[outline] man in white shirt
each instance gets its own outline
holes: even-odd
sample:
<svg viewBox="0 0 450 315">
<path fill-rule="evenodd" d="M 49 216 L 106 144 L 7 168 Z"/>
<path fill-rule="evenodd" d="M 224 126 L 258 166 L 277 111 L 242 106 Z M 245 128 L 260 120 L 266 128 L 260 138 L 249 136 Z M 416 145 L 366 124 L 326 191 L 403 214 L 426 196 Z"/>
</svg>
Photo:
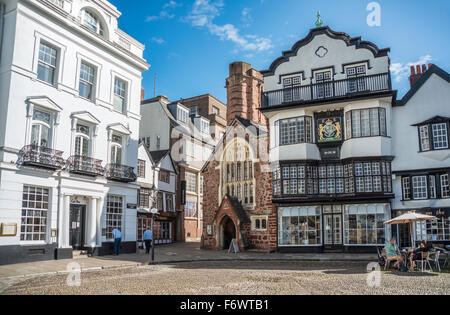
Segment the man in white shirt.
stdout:
<svg viewBox="0 0 450 315">
<path fill-rule="evenodd" d="M 113 254 L 114 256 L 118 256 L 120 253 L 120 244 L 121 246 L 122 235 L 119 229 L 115 228 L 112 232 L 114 240 L 114 250 Z"/>
</svg>

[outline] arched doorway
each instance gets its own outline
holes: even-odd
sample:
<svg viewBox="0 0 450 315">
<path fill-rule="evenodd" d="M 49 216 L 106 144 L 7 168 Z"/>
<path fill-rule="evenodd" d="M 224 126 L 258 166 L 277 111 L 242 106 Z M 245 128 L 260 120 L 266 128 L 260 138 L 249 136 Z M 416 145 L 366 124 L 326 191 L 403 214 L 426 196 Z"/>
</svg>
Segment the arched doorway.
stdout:
<svg viewBox="0 0 450 315">
<path fill-rule="evenodd" d="M 220 235 L 219 234 L 220 240 L 220 247 L 223 249 L 229 249 L 233 239 L 236 239 L 236 229 L 235 225 L 233 221 L 229 216 L 225 216 L 222 220 L 221 222 L 219 231 Z"/>
</svg>

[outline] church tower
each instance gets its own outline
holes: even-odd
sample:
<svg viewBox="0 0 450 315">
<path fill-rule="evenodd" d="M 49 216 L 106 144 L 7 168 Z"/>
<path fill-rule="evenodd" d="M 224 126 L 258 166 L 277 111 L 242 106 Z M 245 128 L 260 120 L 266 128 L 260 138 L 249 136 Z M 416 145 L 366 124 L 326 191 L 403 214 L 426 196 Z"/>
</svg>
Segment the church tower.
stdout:
<svg viewBox="0 0 450 315">
<path fill-rule="evenodd" d="M 243 62 L 235 62 L 229 65 L 229 76 L 226 80 L 228 110 L 227 111 L 227 124 L 231 125 L 236 116 L 243 118 L 262 125 L 266 125 L 266 117 L 258 110 L 261 106 L 261 94 L 263 91 L 263 75 L 258 71 L 252 68 L 251 64 Z"/>
</svg>

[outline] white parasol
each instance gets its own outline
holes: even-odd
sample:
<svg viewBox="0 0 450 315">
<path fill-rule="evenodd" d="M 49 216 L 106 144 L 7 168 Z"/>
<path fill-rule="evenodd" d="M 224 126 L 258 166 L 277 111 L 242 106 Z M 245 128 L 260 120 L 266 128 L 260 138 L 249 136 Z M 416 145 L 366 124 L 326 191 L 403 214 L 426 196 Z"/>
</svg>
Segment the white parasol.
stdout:
<svg viewBox="0 0 450 315">
<path fill-rule="evenodd" d="M 386 222 L 383 224 L 389 225 L 406 224 L 410 224 L 411 243 L 413 248 L 415 248 L 415 245 L 413 231 L 413 223 L 416 222 L 421 221 L 436 220 L 437 218 L 433 216 L 421 214 L 413 212 L 409 212 Z"/>
</svg>

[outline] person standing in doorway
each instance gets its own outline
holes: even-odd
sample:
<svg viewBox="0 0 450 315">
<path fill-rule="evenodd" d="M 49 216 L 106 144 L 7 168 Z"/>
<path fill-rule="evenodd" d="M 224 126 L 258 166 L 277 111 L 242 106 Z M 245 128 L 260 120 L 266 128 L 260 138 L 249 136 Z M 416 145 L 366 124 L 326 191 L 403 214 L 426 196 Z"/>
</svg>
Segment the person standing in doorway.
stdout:
<svg viewBox="0 0 450 315">
<path fill-rule="evenodd" d="M 122 235 L 119 229 L 114 229 L 112 233 L 113 234 L 114 242 L 114 250 L 113 254 L 114 256 L 118 256 L 120 253 L 120 248 L 122 237 Z"/>
<path fill-rule="evenodd" d="M 146 252 L 147 255 L 148 253 L 149 255 L 152 244 L 153 236 L 152 230 L 148 229 L 144 232 L 143 236 L 143 240 L 145 244 Z"/>
</svg>

